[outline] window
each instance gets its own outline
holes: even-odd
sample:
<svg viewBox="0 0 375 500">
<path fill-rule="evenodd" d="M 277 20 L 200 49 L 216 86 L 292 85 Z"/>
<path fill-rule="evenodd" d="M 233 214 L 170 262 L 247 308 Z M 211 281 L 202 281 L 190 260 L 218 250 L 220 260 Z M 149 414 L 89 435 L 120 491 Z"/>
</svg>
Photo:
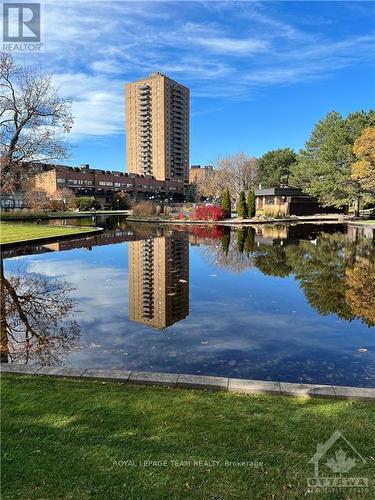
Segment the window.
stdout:
<svg viewBox="0 0 375 500">
<path fill-rule="evenodd" d="M 65 179 L 63 178 L 57 178 L 57 182 L 60 183 L 65 183 Z"/>
</svg>

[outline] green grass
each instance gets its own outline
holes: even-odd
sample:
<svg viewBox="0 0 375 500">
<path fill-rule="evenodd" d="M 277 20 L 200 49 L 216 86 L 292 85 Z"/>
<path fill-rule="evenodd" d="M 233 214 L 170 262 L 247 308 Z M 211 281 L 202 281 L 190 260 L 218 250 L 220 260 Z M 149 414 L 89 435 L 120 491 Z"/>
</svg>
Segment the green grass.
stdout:
<svg viewBox="0 0 375 500">
<path fill-rule="evenodd" d="M 27 376 L 5 375 L 2 382 L 2 475 L 2 499 L 62 498 L 77 499 L 95 498 L 106 499 L 198 499 L 303 498 L 307 493 L 306 478 L 312 477 L 312 465 L 307 463 L 316 450 L 317 443 L 323 443 L 336 430 L 340 430 L 368 461 L 356 475 L 374 480 L 374 446 L 375 406 L 371 403 L 317 399 L 311 400 L 261 395 L 253 396 L 86 381 Z M 345 495 L 335 492 L 324 494 L 320 498 L 374 498 L 373 488 L 363 493 L 345 491 Z M 225 466 L 224 461 L 263 462 L 263 467 L 239 466 Z M 199 460 L 219 460 L 219 465 L 191 464 Z M 146 460 L 166 461 L 166 465 L 139 465 Z M 175 466 L 170 461 L 191 462 L 190 466 Z"/>
<path fill-rule="evenodd" d="M 94 228 L 81 226 L 73 227 L 30 224 L 3 222 L 0 225 L 0 244 L 9 243 L 20 242 L 42 238 L 55 237 L 79 234 L 95 230 Z"/>
</svg>

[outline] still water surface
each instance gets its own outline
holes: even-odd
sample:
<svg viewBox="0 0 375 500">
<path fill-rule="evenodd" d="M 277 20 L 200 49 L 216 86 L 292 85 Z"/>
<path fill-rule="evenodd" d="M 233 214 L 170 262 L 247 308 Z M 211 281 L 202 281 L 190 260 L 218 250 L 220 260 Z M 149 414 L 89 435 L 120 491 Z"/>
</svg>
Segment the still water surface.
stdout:
<svg viewBox="0 0 375 500">
<path fill-rule="evenodd" d="M 171 227 L 129 223 L 121 216 L 101 216 L 93 223 L 107 228 L 103 234 L 7 250 L 4 254 L 3 288 L 7 314 L 3 343 L 2 361 L 85 367 L 133 369 L 213 375 L 256 379 L 375 387 L 375 242 L 373 230 L 340 225 L 261 225 L 240 229 L 201 226 Z M 92 224 L 90 218 L 65 221 L 69 224 Z"/>
</svg>

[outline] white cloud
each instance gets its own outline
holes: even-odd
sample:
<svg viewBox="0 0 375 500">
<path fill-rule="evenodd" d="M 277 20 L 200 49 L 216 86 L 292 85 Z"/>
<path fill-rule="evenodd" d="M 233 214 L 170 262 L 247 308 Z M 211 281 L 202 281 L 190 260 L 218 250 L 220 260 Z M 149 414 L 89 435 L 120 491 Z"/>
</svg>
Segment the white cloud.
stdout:
<svg viewBox="0 0 375 500">
<path fill-rule="evenodd" d="M 213 37 L 209 38 L 204 38 L 192 40 L 192 42 L 205 48 L 212 52 L 223 54 L 247 54 L 247 55 L 263 51 L 267 48 L 269 44 L 266 41 L 253 39 L 238 39 L 223 37 Z"/>
<path fill-rule="evenodd" d="M 110 135 L 123 132 L 124 124 L 123 83 L 121 80 L 108 80 L 104 75 L 89 75 L 82 73 L 71 73 L 67 74 L 59 74 L 55 76 L 56 82 L 60 86 L 64 96 L 72 99 L 72 109 L 75 120 L 73 128 L 70 134 L 71 138 L 75 140 L 87 136 L 101 136 Z"/>
<path fill-rule="evenodd" d="M 190 87 L 194 107 L 191 114 L 201 114 L 209 104 L 200 102 L 200 98 L 250 99 L 266 86 L 295 83 L 306 79 L 323 78 L 337 70 L 369 61 L 374 49 L 374 37 L 370 34 L 346 31 L 345 35 L 317 29 L 313 30 L 314 18 L 309 16 L 308 30 L 304 30 L 304 24 L 289 16 L 287 20 L 280 14 L 283 9 L 256 2 L 110 2 L 73 1 L 57 2 L 46 1 L 45 10 L 45 52 L 36 57 L 44 69 L 52 71 L 65 94 L 73 99 L 74 127 L 70 137 L 74 140 L 90 136 L 106 136 L 124 132 L 124 101 L 123 88 L 125 83 L 154 71 L 161 71 L 181 81 Z M 20 54 L 19 60 L 29 64 L 30 56 Z M 317 19 L 323 17 L 317 10 Z"/>
</svg>

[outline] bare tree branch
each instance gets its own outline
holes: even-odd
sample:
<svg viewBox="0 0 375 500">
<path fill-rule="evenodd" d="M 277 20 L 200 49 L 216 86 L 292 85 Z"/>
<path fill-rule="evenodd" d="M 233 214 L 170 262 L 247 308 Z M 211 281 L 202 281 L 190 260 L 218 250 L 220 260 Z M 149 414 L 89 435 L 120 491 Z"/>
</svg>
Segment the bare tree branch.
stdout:
<svg viewBox="0 0 375 500">
<path fill-rule="evenodd" d="M 0 111 L 1 123 L 0 146 L 1 186 L 4 191 L 13 191 L 23 175 L 27 174 L 27 163 L 44 160 L 48 162 L 67 157 L 67 145 L 62 139 L 63 134 L 69 132 L 73 124 L 70 101 L 61 97 L 58 89 L 54 86 L 51 75 L 45 74 L 41 71 L 16 65 L 11 55 L 2 53 L 0 57 Z"/>
<path fill-rule="evenodd" d="M 228 188 L 231 196 L 236 201 L 241 191 L 247 191 L 255 189 L 257 181 L 257 176 L 256 159 L 248 156 L 244 153 L 240 152 L 225 157 L 219 158 L 215 163 L 212 173 L 197 181 L 197 189 L 199 194 L 204 197 L 217 196 L 221 196 L 224 190 Z"/>
</svg>

